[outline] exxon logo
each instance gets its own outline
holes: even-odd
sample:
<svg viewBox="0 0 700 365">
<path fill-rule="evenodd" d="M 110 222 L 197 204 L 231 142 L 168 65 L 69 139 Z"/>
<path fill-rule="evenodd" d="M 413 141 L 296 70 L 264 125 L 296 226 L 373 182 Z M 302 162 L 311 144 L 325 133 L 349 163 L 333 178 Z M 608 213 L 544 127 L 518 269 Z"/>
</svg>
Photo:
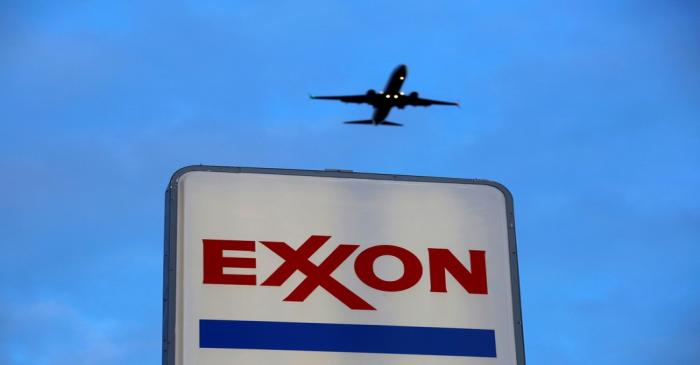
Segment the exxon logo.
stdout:
<svg viewBox="0 0 700 365">
<path fill-rule="evenodd" d="M 331 236 L 311 235 L 299 248 L 295 249 L 285 242 L 260 241 L 261 244 L 282 258 L 284 262 L 259 285 L 266 286 L 281 286 L 297 271 L 304 274 L 305 278 L 283 301 L 302 302 L 320 286 L 352 310 L 376 310 L 372 305 L 332 276 L 333 272 L 349 258 L 360 246 L 356 244 L 339 244 L 318 266 L 310 261 L 310 257 L 330 240 Z M 385 292 L 399 292 L 413 287 L 423 276 L 424 266 L 416 255 L 407 249 L 394 245 L 382 244 L 368 247 L 359 253 L 355 259 L 354 270 L 359 280 L 370 288 Z M 485 251 L 473 250 L 455 255 L 450 250 L 442 248 L 428 248 L 428 266 L 430 282 L 430 292 L 447 292 L 446 277 L 449 273 L 467 293 L 488 295 Z M 236 274 L 224 273 L 224 268 L 256 269 L 256 259 L 252 257 L 234 257 L 224 256 L 224 251 L 241 251 L 256 252 L 256 241 L 236 240 L 203 239 L 203 284 L 236 285 L 257 285 L 257 276 L 253 274 Z M 390 256 L 399 260 L 403 267 L 403 274 L 395 280 L 384 280 L 374 272 L 374 261 L 383 256 Z M 457 257 L 464 254 L 470 263 L 469 270 Z"/>
</svg>

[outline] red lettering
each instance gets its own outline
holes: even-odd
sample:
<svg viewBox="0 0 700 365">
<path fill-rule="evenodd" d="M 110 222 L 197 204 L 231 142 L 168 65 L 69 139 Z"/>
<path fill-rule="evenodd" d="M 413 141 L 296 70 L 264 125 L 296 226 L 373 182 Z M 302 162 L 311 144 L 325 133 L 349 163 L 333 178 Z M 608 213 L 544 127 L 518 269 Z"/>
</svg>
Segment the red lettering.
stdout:
<svg viewBox="0 0 700 365">
<path fill-rule="evenodd" d="M 360 245 L 353 245 L 341 244 L 318 266 L 308 260 L 331 236 L 312 236 L 296 250 L 284 242 L 275 242 L 261 241 L 261 243 L 286 261 L 264 281 L 261 285 L 273 286 L 280 286 L 297 270 L 308 276 L 284 300 L 299 302 L 304 301 L 319 285 L 351 309 L 374 310 L 375 308 L 331 276 L 332 272 L 346 260 Z"/>
<path fill-rule="evenodd" d="M 255 251 L 255 241 L 219 240 L 207 239 L 203 239 L 203 283 L 208 284 L 250 285 L 256 285 L 256 276 L 252 274 L 224 274 L 222 269 L 226 267 L 233 268 L 256 268 L 256 263 L 255 258 L 227 257 L 223 257 L 223 251 L 227 250 L 236 251 Z"/>
<path fill-rule="evenodd" d="M 369 248 L 359 254 L 355 262 L 354 268 L 357 275 L 362 282 L 371 287 L 378 290 L 394 292 L 405 290 L 412 287 L 420 280 L 423 271 L 419 259 L 409 251 L 403 248 L 392 245 L 378 245 Z M 374 271 L 374 261 L 381 256 L 391 256 L 400 260 L 404 269 L 402 276 L 396 280 L 390 281 L 379 278 Z"/>
<path fill-rule="evenodd" d="M 333 272 L 360 247 L 356 244 L 339 244 L 318 266 L 309 259 L 325 244 L 330 240 L 330 236 L 312 235 L 296 249 L 284 242 L 259 241 L 285 261 L 259 285 L 266 286 L 282 286 L 297 270 L 307 277 L 283 300 L 293 302 L 304 302 L 317 288 L 321 287 L 349 308 L 356 310 L 376 310 L 373 306 L 332 276 Z M 420 280 L 423 274 L 423 267 L 419 258 L 409 250 L 395 245 L 383 244 L 370 247 L 359 253 L 354 263 L 355 273 L 361 282 L 374 289 L 387 292 L 399 292 L 414 287 Z M 468 250 L 469 269 L 450 250 L 441 248 L 428 248 L 428 262 L 430 274 L 430 292 L 447 292 L 447 272 L 470 294 L 488 294 L 485 250 Z M 203 239 L 203 284 L 256 285 L 256 274 L 224 274 L 224 268 L 256 269 L 256 259 L 251 257 L 224 257 L 224 251 L 242 251 L 255 252 L 256 241 Z M 399 260 L 403 268 L 402 276 L 393 280 L 386 280 L 378 276 L 374 269 L 376 261 L 383 256 L 390 256 Z"/>
<path fill-rule="evenodd" d="M 266 286 L 281 286 L 297 269 L 301 265 L 303 261 L 308 261 L 311 256 L 330 239 L 330 236 L 326 236 L 312 235 L 297 249 L 293 255 L 288 255 L 282 265 L 265 280 L 261 285 Z M 280 242 L 273 242 L 261 241 L 267 247 L 277 247 L 282 244 L 286 245 L 286 243 Z"/>
<path fill-rule="evenodd" d="M 468 293 L 477 294 L 488 294 L 485 255 L 485 251 L 475 250 L 469 250 L 469 257 L 471 268 L 471 272 L 447 249 L 428 248 L 430 270 L 431 292 L 447 292 L 446 281 L 446 272 L 449 272 L 456 280 Z"/>
</svg>

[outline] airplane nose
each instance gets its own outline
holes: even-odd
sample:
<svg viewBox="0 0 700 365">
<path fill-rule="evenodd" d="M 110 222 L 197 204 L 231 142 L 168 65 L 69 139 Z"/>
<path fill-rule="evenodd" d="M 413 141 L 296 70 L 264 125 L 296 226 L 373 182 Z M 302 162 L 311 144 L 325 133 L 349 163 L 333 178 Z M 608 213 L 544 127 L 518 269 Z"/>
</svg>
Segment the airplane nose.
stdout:
<svg viewBox="0 0 700 365">
<path fill-rule="evenodd" d="M 407 75 L 407 66 L 403 64 L 402 64 L 398 66 L 396 70 L 396 73 L 400 76 L 401 80 L 404 80 Z"/>
</svg>

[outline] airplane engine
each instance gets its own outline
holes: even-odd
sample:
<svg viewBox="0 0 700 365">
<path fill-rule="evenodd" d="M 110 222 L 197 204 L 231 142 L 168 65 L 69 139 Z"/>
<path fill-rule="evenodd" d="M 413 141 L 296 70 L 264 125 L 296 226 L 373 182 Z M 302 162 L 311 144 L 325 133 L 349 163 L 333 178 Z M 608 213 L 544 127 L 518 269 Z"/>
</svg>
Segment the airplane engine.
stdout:
<svg viewBox="0 0 700 365">
<path fill-rule="evenodd" d="M 369 89 L 366 94 L 367 96 L 372 97 L 377 95 L 375 94 L 377 94 L 375 90 L 371 89 Z"/>
<path fill-rule="evenodd" d="M 413 99 L 417 99 L 419 96 L 418 92 L 414 92 L 416 91 L 409 93 L 409 97 Z"/>
</svg>

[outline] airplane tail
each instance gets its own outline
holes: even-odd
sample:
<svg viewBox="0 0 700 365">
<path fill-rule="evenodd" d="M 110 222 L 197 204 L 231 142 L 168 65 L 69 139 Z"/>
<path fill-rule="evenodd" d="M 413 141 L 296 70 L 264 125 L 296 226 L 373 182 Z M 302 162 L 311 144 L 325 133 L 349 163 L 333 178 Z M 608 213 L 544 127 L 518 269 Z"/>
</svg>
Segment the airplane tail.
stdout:
<svg viewBox="0 0 700 365">
<path fill-rule="evenodd" d="M 368 125 L 374 124 L 374 121 L 372 120 L 357 120 L 355 121 L 347 121 L 343 123 L 346 124 L 370 124 Z"/>
<path fill-rule="evenodd" d="M 348 124 L 357 124 L 378 125 L 397 126 L 401 126 L 403 125 L 398 123 L 387 121 L 383 121 L 376 123 L 372 120 L 358 120 L 354 121 L 348 121 L 343 123 Z"/>
<path fill-rule="evenodd" d="M 386 120 L 380 123 L 381 125 L 394 126 L 403 126 L 403 124 L 387 121 Z"/>
</svg>

